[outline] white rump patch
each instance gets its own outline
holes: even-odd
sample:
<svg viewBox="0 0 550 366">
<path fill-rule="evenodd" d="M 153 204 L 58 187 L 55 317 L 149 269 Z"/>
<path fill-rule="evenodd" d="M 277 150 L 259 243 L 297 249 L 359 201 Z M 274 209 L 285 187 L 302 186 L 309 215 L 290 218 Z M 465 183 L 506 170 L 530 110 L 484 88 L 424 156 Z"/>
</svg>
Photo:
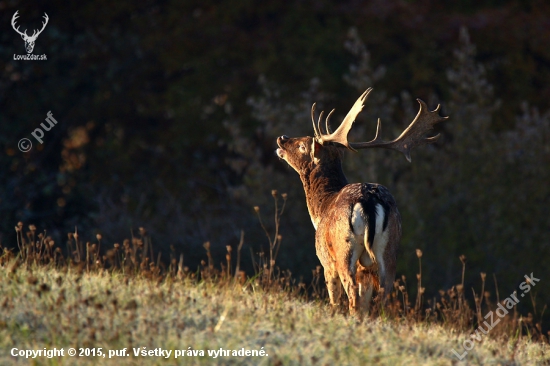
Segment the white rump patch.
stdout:
<svg viewBox="0 0 550 366">
<path fill-rule="evenodd" d="M 384 252 L 388 242 L 389 236 L 389 224 L 385 231 L 383 228 L 383 224 L 385 219 L 386 213 L 382 205 L 377 203 L 376 208 L 376 228 L 373 246 L 374 255 L 379 265 L 379 271 L 381 275 L 385 274 L 385 265 L 383 257 Z"/>
<path fill-rule="evenodd" d="M 368 244 L 368 228 L 367 219 L 364 213 L 361 203 L 356 203 L 353 208 L 351 220 L 352 229 L 356 237 L 356 243 L 362 243 L 361 247 L 366 250 L 362 253 L 359 258 L 361 264 L 365 267 L 370 267 L 375 261 L 375 257 L 373 252 Z"/>
<path fill-rule="evenodd" d="M 388 226 L 384 231 L 384 221 L 387 214 L 381 204 L 377 204 L 375 208 L 376 215 L 375 222 L 375 231 L 374 242 L 369 247 L 368 238 L 368 224 L 362 207 L 360 203 L 354 205 L 352 213 L 351 222 L 354 234 L 358 237 L 362 237 L 366 252 L 361 255 L 360 261 L 363 266 L 368 267 L 377 262 L 379 272 L 382 276 L 385 272 L 385 264 L 383 256 L 389 239 L 389 233 Z"/>
<path fill-rule="evenodd" d="M 363 236 L 365 232 L 366 228 L 366 224 L 365 217 L 362 206 L 360 203 L 356 203 L 353 208 L 351 220 L 351 224 L 353 229 L 353 233 L 357 236 Z"/>
</svg>

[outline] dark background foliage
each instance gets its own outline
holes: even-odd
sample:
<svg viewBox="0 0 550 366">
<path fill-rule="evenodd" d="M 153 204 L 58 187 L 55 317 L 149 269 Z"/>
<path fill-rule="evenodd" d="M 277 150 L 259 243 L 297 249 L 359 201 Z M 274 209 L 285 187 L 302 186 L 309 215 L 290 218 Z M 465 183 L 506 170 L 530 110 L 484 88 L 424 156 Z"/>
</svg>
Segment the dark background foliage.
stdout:
<svg viewBox="0 0 550 366">
<path fill-rule="evenodd" d="M 194 268 L 205 255 L 202 243 L 210 240 L 216 260 L 222 260 L 226 245 L 237 245 L 241 230 L 246 231 L 244 254 L 256 255 L 268 246 L 252 207 L 259 206 L 264 221 L 272 231 L 272 188 L 289 194 L 281 225 L 283 240 L 277 265 L 307 279 L 318 263 L 314 253 L 313 234 L 298 176 L 274 155 L 276 136 L 311 134 L 308 109 L 315 100 L 322 109 L 337 108 L 336 119 L 341 118 L 366 86 L 376 87 L 352 134 L 356 141 L 373 137 L 375 117 L 382 117 L 385 138 L 394 137 L 414 118 L 417 96 L 427 101 L 433 109 L 438 102 L 452 119 L 441 127 L 442 137 L 437 144 L 415 150 L 411 165 L 395 153 L 376 150 L 346 155 L 346 171 L 351 181 L 375 181 L 390 187 L 401 209 L 404 234 L 398 270 L 413 282 L 419 267 L 413 250 L 423 249 L 423 271 L 429 297 L 461 281 L 460 254 L 467 256 L 467 288 L 480 286 L 479 272 L 495 273 L 501 296 L 515 290 L 526 272 L 542 279 L 536 288 L 543 301 L 548 301 L 549 217 L 550 115 L 550 6 L 546 1 L 496 0 L 454 2 L 389 0 L 335 2 L 323 1 L 186 1 L 119 1 L 32 3 L 0 0 L 0 240 L 3 246 L 15 246 L 14 225 L 19 221 L 46 229 L 60 243 L 76 228 L 91 241 L 98 232 L 109 242 L 120 241 L 141 226 L 147 228 L 158 251 L 184 253 L 186 264 Z M 11 29 L 10 20 L 17 9 L 21 28 L 39 28 L 45 11 L 51 20 L 36 42 L 34 54 L 47 54 L 47 61 L 14 61 L 13 54 L 25 54 L 22 39 Z M 39 145 L 29 134 L 42 123 L 50 110 L 58 122 Z M 20 153 L 16 143 L 25 136 L 35 144 L 29 153 Z"/>
</svg>

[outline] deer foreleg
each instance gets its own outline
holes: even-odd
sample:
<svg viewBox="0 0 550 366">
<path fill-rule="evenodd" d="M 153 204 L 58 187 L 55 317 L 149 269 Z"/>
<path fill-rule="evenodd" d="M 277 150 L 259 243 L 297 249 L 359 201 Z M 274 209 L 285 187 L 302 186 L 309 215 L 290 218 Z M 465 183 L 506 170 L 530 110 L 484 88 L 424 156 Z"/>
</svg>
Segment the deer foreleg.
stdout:
<svg viewBox="0 0 550 366">
<path fill-rule="evenodd" d="M 335 270 L 334 265 L 329 267 L 325 267 L 324 271 L 325 279 L 327 287 L 331 305 L 335 306 L 339 305 L 340 301 L 341 291 L 341 285 L 337 270 Z"/>
</svg>

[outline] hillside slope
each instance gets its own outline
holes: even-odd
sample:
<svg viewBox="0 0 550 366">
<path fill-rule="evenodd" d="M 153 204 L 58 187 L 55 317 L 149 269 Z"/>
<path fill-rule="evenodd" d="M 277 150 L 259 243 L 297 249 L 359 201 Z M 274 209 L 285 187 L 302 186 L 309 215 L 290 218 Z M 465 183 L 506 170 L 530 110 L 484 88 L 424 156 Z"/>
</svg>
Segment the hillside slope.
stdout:
<svg viewBox="0 0 550 366">
<path fill-rule="evenodd" d="M 325 302 L 307 302 L 294 298 L 288 293 L 266 293 L 251 284 L 245 287 L 235 284 L 223 286 L 205 282 L 198 283 L 188 280 L 159 282 L 137 277 L 126 278 L 122 275 L 66 272 L 46 268 L 18 269 L 6 266 L 0 272 L 0 364 L 73 365 L 172 365 L 176 364 L 197 365 L 221 364 L 226 365 L 364 365 L 369 364 L 400 365 L 497 364 L 541 364 L 550 362 L 550 346 L 521 340 L 514 342 L 496 341 L 484 336 L 461 362 L 452 354 L 452 349 L 460 350 L 466 335 L 450 331 L 438 325 L 378 319 L 361 322 L 332 312 Z M 26 350 L 47 352 L 32 359 L 33 353 L 29 352 L 29 359 L 24 357 Z M 54 348 L 63 350 L 64 356 L 49 358 Z M 67 354 L 71 346 L 77 350 L 77 356 L 72 357 Z M 151 352 L 147 357 L 142 351 Z"/>
</svg>

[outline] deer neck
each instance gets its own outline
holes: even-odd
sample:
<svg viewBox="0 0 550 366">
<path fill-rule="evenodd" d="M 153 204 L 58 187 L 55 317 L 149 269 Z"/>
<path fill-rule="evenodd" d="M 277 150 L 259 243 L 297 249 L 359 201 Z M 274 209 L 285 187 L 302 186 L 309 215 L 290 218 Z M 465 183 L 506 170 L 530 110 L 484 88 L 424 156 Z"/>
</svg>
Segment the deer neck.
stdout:
<svg viewBox="0 0 550 366">
<path fill-rule="evenodd" d="M 347 180 L 342 170 L 341 161 L 336 162 L 338 163 L 316 165 L 312 164 L 299 175 L 301 179 L 304 187 L 308 209 L 313 224 L 316 230 L 320 220 L 330 203 L 341 189 L 348 184 Z"/>
</svg>

